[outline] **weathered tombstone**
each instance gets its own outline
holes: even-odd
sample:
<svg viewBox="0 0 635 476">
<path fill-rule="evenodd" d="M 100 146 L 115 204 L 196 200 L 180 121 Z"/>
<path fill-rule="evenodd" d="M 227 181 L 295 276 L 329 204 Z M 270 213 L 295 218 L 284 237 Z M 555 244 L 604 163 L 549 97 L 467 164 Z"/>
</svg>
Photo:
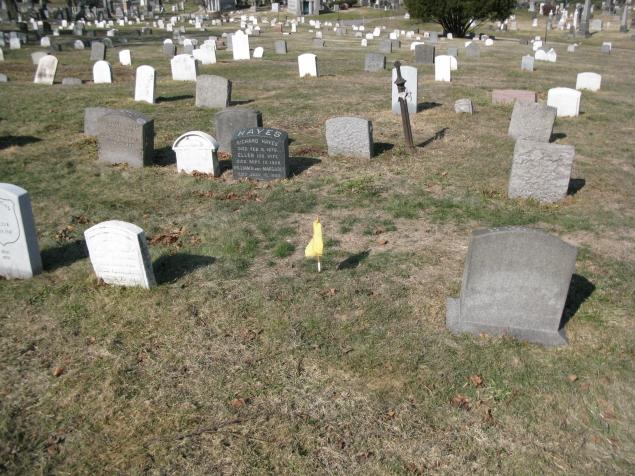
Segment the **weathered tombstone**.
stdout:
<svg viewBox="0 0 635 476">
<path fill-rule="evenodd" d="M 575 155 L 575 148 L 570 145 L 563 145 L 520 139 L 515 142 L 514 157 L 509 180 L 508 194 L 510 198 L 531 198 L 543 203 L 553 203 L 565 198 L 568 190 L 573 160 Z"/>
<path fill-rule="evenodd" d="M 585 90 L 596 91 L 600 90 L 602 77 L 601 75 L 593 72 L 584 72 L 577 75 L 576 86 L 576 90 Z"/>
<path fill-rule="evenodd" d="M 148 65 L 141 65 L 136 69 L 135 86 L 135 101 L 141 101 L 154 104 L 155 100 L 155 92 L 156 78 L 155 69 Z"/>
<path fill-rule="evenodd" d="M 40 39 L 40 46 L 43 47 L 50 47 L 51 45 L 50 38 L 47 36 L 45 36 Z"/>
<path fill-rule="evenodd" d="M 234 134 L 237 130 L 247 128 L 262 128 L 262 116 L 260 112 L 252 109 L 240 108 L 235 109 L 226 109 L 215 114 L 215 135 L 219 143 L 219 152 L 231 152 L 231 141 Z"/>
<path fill-rule="evenodd" d="M 325 41 L 320 38 L 314 38 L 312 42 L 312 47 L 315 48 L 321 48 L 325 47 Z"/>
<path fill-rule="evenodd" d="M 200 75 L 197 80 L 195 105 L 198 107 L 209 108 L 218 108 L 223 109 L 229 107 L 231 102 L 231 95 L 232 83 L 228 79 L 214 75 Z"/>
<path fill-rule="evenodd" d="M 216 64 L 216 52 L 215 47 L 208 44 L 204 44 L 199 48 L 193 51 L 194 58 L 199 61 L 204 65 Z"/>
<path fill-rule="evenodd" d="M 608 42 L 604 42 L 601 46 L 601 53 L 606 54 L 611 54 L 612 46 L 612 44 Z"/>
<path fill-rule="evenodd" d="M 42 272 L 42 263 L 37 240 L 37 234 L 28 192 L 22 188 L 12 184 L 0 183 L 0 276 L 8 278 L 28 279 Z"/>
<path fill-rule="evenodd" d="M 286 41 L 282 40 L 276 40 L 275 43 L 275 53 L 278 54 L 287 54 L 287 45 Z"/>
<path fill-rule="evenodd" d="M 249 38 L 245 33 L 240 30 L 232 35 L 232 52 L 234 60 L 250 60 L 250 55 Z"/>
<path fill-rule="evenodd" d="M 264 50 L 263 47 L 256 47 L 254 50 L 253 54 L 253 58 L 262 58 L 264 54 Z"/>
<path fill-rule="evenodd" d="M 62 79 L 62 85 L 65 86 L 69 86 L 82 85 L 82 80 L 79 78 L 70 77 L 66 77 Z"/>
<path fill-rule="evenodd" d="M 112 77 L 110 64 L 106 61 L 101 60 L 94 63 L 93 68 L 93 82 L 96 84 L 107 84 L 112 83 Z"/>
<path fill-rule="evenodd" d="M 522 71 L 526 71 L 533 72 L 534 70 L 534 59 L 535 58 L 530 55 L 526 55 L 522 57 L 521 65 L 521 69 Z"/>
<path fill-rule="evenodd" d="M 508 131 L 508 135 L 516 139 L 526 139 L 537 142 L 542 142 L 546 143 L 550 141 L 557 112 L 555 108 L 543 104 L 535 103 L 526 103 L 519 101 L 515 102 Z"/>
<path fill-rule="evenodd" d="M 219 146 L 218 142 L 210 135 L 201 131 L 190 131 L 177 138 L 172 147 L 176 156 L 177 171 L 190 174 L 195 172 L 211 174 L 215 177 L 220 177 L 220 169 L 217 154 Z"/>
<path fill-rule="evenodd" d="M 570 88 L 559 87 L 553 88 L 548 91 L 547 105 L 557 108 L 557 117 L 575 117 L 579 115 L 581 93 L 578 91 Z"/>
<path fill-rule="evenodd" d="M 517 227 L 486 230 L 476 230 L 471 237 L 459 299 L 447 299 L 446 325 L 454 333 L 510 335 L 526 341 L 534 342 L 549 346 L 567 344 L 564 329 L 559 329 L 572 275 L 575 270 L 576 248 L 554 236 L 539 230 Z"/>
<path fill-rule="evenodd" d="M 56 57 L 51 55 L 44 55 L 40 60 L 36 72 L 34 79 L 34 83 L 39 84 L 43 84 L 52 85 L 54 82 L 58 61 Z"/>
<path fill-rule="evenodd" d="M 456 61 L 456 59 L 450 56 L 446 55 L 440 55 L 435 58 L 435 81 L 442 82 L 451 82 L 451 63 L 453 59 Z"/>
<path fill-rule="evenodd" d="M 109 284 L 133 287 L 140 287 L 148 289 L 156 285 L 150 257 L 144 232 L 141 228 L 131 223 L 114 220 L 99 223 L 88 229 L 84 233 L 91 263 L 98 278 Z"/>
<path fill-rule="evenodd" d="M 0 48 L 0 62 L 3 62 L 4 60 L 4 54 L 2 48 Z"/>
<path fill-rule="evenodd" d="M 193 56 L 185 54 L 180 54 L 171 59 L 171 67 L 172 79 L 176 81 L 196 81 L 198 73 L 198 65 Z"/>
<path fill-rule="evenodd" d="M 105 115 L 116 110 L 108 108 L 102 107 L 89 107 L 84 109 L 84 134 L 91 137 L 96 137 L 98 133 L 98 125 L 101 118 Z"/>
<path fill-rule="evenodd" d="M 118 55 L 119 57 L 119 61 L 122 66 L 131 66 L 131 55 L 130 50 L 126 49 L 125 50 L 121 50 Z"/>
<path fill-rule="evenodd" d="M 553 48 L 552 48 L 548 50 L 544 49 L 540 49 L 536 50 L 535 55 L 535 60 L 540 61 L 552 62 L 556 62 L 557 60 L 557 54 Z"/>
<path fill-rule="evenodd" d="M 74 49 L 79 50 L 83 50 L 85 47 L 83 41 L 78 39 L 79 40 L 75 40 L 73 44 Z"/>
<path fill-rule="evenodd" d="M 112 164 L 126 163 L 133 167 L 140 167 L 152 164 L 152 157 L 154 150 L 154 121 L 137 112 L 124 110 L 115 110 L 105 114 L 98 120 L 97 129 L 97 134 L 99 154 L 99 160 Z"/>
<path fill-rule="evenodd" d="M 449 47 L 447 53 L 448 56 L 451 56 L 455 58 L 458 58 L 458 48 L 454 47 Z"/>
<path fill-rule="evenodd" d="M 175 56 L 176 52 L 176 46 L 172 43 L 164 43 L 163 46 L 163 53 L 166 58 L 171 59 Z"/>
<path fill-rule="evenodd" d="M 492 90 L 492 104 L 512 104 L 516 101 L 530 103 L 535 103 L 537 96 L 534 91 L 522 90 Z"/>
<path fill-rule="evenodd" d="M 101 61 L 105 59 L 106 51 L 106 47 L 103 42 L 95 41 L 91 42 L 91 46 L 90 61 Z"/>
<path fill-rule="evenodd" d="M 472 101 L 468 98 L 463 98 L 456 101 L 454 107 L 456 113 L 464 113 L 473 114 L 473 106 Z"/>
<path fill-rule="evenodd" d="M 306 76 L 317 77 L 318 75 L 318 66 L 317 55 L 310 53 L 306 53 L 298 56 L 298 61 L 299 75 L 301 79 Z"/>
<path fill-rule="evenodd" d="M 39 61 L 49 53 L 41 51 L 37 51 L 32 53 L 31 54 L 32 64 L 37 66 L 39 65 Z"/>
<path fill-rule="evenodd" d="M 381 53 L 388 54 L 392 53 L 392 44 L 391 40 L 387 39 L 388 40 L 382 40 L 379 45 L 379 52 Z"/>
<path fill-rule="evenodd" d="M 328 156 L 334 156 L 341 155 L 345 156 L 367 158 L 372 158 L 374 146 L 372 133 L 373 129 L 372 122 L 368 120 L 356 117 L 336 117 L 327 120 L 325 124 L 326 132 L 326 140 L 328 148 Z"/>
<path fill-rule="evenodd" d="M 434 64 L 435 58 L 435 47 L 430 45 L 423 44 L 421 45 L 417 45 L 414 50 L 415 58 L 415 64 L 421 65 L 424 64 Z"/>
<path fill-rule="evenodd" d="M 277 129 L 265 128 L 249 128 L 236 131 L 231 141 L 232 166 L 234 179 L 247 178 L 259 180 L 270 180 L 287 178 L 290 171 L 289 167 L 288 136 L 286 132 Z"/>
<path fill-rule="evenodd" d="M 0 73 L 0 83 L 6 83 L 8 82 L 8 78 L 7 75 L 3 74 Z"/>
<path fill-rule="evenodd" d="M 603 23 L 601 19 L 594 19 L 590 21 L 590 26 L 589 28 L 590 32 L 598 32 L 602 31 L 603 27 Z"/>
<path fill-rule="evenodd" d="M 10 50 L 14 50 L 22 48 L 21 47 L 21 42 L 19 37 L 10 37 L 9 44 L 9 46 Z"/>
<path fill-rule="evenodd" d="M 373 72 L 380 71 L 385 69 L 386 61 L 386 56 L 382 54 L 376 53 L 370 53 L 365 55 L 364 71 L 369 72 Z"/>
<path fill-rule="evenodd" d="M 406 81 L 405 85 L 406 93 L 406 101 L 409 113 L 414 115 L 417 111 L 418 102 L 418 73 L 416 67 L 403 65 L 400 67 L 402 76 Z M 392 103 L 392 113 L 401 114 L 398 92 L 395 82 L 397 78 L 397 73 L 394 67 L 392 69 L 391 81 L 392 91 L 391 97 Z"/>
<path fill-rule="evenodd" d="M 467 58 L 479 58 L 480 56 L 480 49 L 478 45 L 474 43 L 470 43 L 466 48 L 465 46 L 465 54 Z"/>
</svg>

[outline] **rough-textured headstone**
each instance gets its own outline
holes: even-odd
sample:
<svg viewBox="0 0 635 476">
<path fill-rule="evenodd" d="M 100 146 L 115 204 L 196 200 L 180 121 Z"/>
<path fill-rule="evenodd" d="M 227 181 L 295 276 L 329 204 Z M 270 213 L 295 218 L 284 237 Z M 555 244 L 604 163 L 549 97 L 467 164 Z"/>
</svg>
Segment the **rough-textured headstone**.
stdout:
<svg viewBox="0 0 635 476">
<path fill-rule="evenodd" d="M 97 134 L 99 154 L 99 160 L 112 164 L 126 163 L 132 167 L 140 167 L 152 164 L 152 158 L 154 150 L 154 121 L 137 112 L 124 110 L 115 110 L 104 115 L 98 120 L 97 129 Z"/>
<path fill-rule="evenodd" d="M 314 38 L 312 42 L 312 47 L 315 48 L 323 48 L 325 45 L 325 41 L 319 38 Z"/>
<path fill-rule="evenodd" d="M 83 41 L 78 39 L 79 40 L 75 40 L 73 44 L 74 49 L 79 50 L 83 50 L 85 47 Z"/>
<path fill-rule="evenodd" d="M 565 333 L 560 325 L 572 275 L 575 270 L 576 248 L 554 236 L 538 230 L 517 227 L 475 231 L 471 236 L 459 299 L 447 299 L 446 325 L 454 333 L 509 335 L 528 341 L 550 346 L 567 344 Z"/>
<path fill-rule="evenodd" d="M 88 229 L 84 233 L 91 263 L 98 278 L 102 279 L 105 283 L 130 287 L 140 287 L 148 289 L 156 285 L 150 256 L 144 232 L 141 228 L 131 223 L 114 220 L 102 222 Z"/>
<path fill-rule="evenodd" d="M 4 83 L 8 82 L 8 78 L 7 75 L 0 73 L 0 83 Z"/>
<path fill-rule="evenodd" d="M 28 192 L 22 188 L 12 184 L 0 183 L 0 276 L 8 278 L 28 279 L 42 272 L 42 265 L 37 238 L 37 234 Z"/>
<path fill-rule="evenodd" d="M 512 104 L 516 101 L 522 102 L 535 103 L 537 98 L 535 91 L 521 90 L 492 90 L 492 104 Z"/>
<path fill-rule="evenodd" d="M 328 155 L 333 156 L 340 155 L 353 157 L 370 158 L 373 156 L 373 149 L 374 147 L 372 134 L 373 130 L 372 122 L 365 119 L 354 117 L 336 117 L 327 120 L 325 124 L 326 132 L 326 139 L 328 150 Z"/>
<path fill-rule="evenodd" d="M 534 70 L 534 59 L 535 58 L 530 55 L 526 55 L 522 57 L 521 65 L 521 69 L 522 71 L 526 71 L 533 72 Z"/>
<path fill-rule="evenodd" d="M 90 61 L 100 61 L 105 59 L 106 51 L 106 47 L 104 43 L 96 41 L 91 42 L 91 46 Z"/>
<path fill-rule="evenodd" d="M 426 64 L 434 64 L 435 58 L 435 47 L 427 44 L 423 44 L 421 45 L 417 45 L 414 50 L 415 58 L 415 64 L 421 65 Z"/>
<path fill-rule="evenodd" d="M 176 81 L 196 81 L 198 73 L 198 65 L 193 56 L 185 54 L 180 54 L 171 59 L 171 67 L 172 79 Z"/>
<path fill-rule="evenodd" d="M 276 40 L 274 46 L 275 44 L 275 53 L 278 54 L 287 54 L 287 42 L 283 40 Z"/>
<path fill-rule="evenodd" d="M 66 77 L 62 79 L 62 85 L 67 86 L 82 85 L 82 80 L 79 78 L 70 77 Z"/>
<path fill-rule="evenodd" d="M 34 83 L 41 84 L 52 85 L 54 82 L 58 61 L 56 57 L 51 55 L 46 55 L 41 58 L 39 62 L 34 79 Z"/>
<path fill-rule="evenodd" d="M 96 137 L 98 132 L 98 128 L 99 120 L 105 115 L 109 113 L 114 111 L 114 109 L 107 108 L 103 107 L 89 107 L 84 109 L 84 134 L 91 137 Z"/>
<path fill-rule="evenodd" d="M 112 76 L 110 64 L 106 61 L 96 61 L 93 66 L 93 82 L 96 84 L 107 84 L 112 83 Z"/>
<path fill-rule="evenodd" d="M 570 88 L 558 87 L 557 88 L 553 88 L 548 91 L 547 105 L 557 108 L 557 117 L 575 117 L 579 115 L 581 92 Z"/>
<path fill-rule="evenodd" d="M 228 79 L 214 75 L 202 75 L 197 78 L 196 93 L 196 98 L 195 103 L 197 107 L 212 108 L 218 108 L 223 109 L 229 107 L 231 102 L 231 93 L 232 83 Z"/>
<path fill-rule="evenodd" d="M 163 53 L 166 58 L 171 59 L 175 56 L 176 52 L 176 46 L 172 43 L 164 43 L 163 46 Z"/>
<path fill-rule="evenodd" d="M 311 53 L 306 53 L 298 56 L 298 62 L 299 74 L 300 78 L 307 76 L 316 77 L 319 75 L 318 70 L 318 60 L 316 55 Z"/>
<path fill-rule="evenodd" d="M 215 136 L 219 144 L 219 152 L 231 152 L 231 141 L 234 134 L 237 130 L 247 128 L 262 128 L 262 116 L 260 112 L 256 110 L 243 108 L 226 109 L 215 114 Z"/>
<path fill-rule="evenodd" d="M 400 66 L 402 77 L 406 80 L 405 87 L 407 96 L 406 97 L 406 102 L 408 106 L 408 110 L 410 114 L 414 114 L 417 112 L 418 100 L 418 73 L 416 67 L 408 66 Z M 392 88 L 391 98 L 392 102 L 391 108 L 394 113 L 399 114 L 401 113 L 400 105 L 398 99 L 398 92 L 397 87 L 395 84 L 397 77 L 396 69 L 392 68 L 391 82 Z"/>
<path fill-rule="evenodd" d="M 288 136 L 286 132 L 277 129 L 265 128 L 249 128 L 236 131 L 231 141 L 232 168 L 235 179 L 246 178 L 261 180 L 271 180 L 285 178 L 289 176 Z"/>
<path fill-rule="evenodd" d="M 456 113 L 464 113 L 473 114 L 473 106 L 472 101 L 468 98 L 463 98 L 456 101 L 454 107 Z"/>
<path fill-rule="evenodd" d="M 516 139 L 526 139 L 538 142 L 549 142 L 551 137 L 557 112 L 555 108 L 543 104 L 535 103 L 525 103 L 517 101 L 515 103 L 508 131 L 508 135 Z"/>
<path fill-rule="evenodd" d="M 141 65 L 136 69 L 135 86 L 135 101 L 141 101 L 154 104 L 155 100 L 155 92 L 156 78 L 155 69 L 148 65 Z"/>
<path fill-rule="evenodd" d="M 470 43 L 466 48 L 465 46 L 465 56 L 468 58 L 479 58 L 480 56 L 480 49 L 478 45 L 474 43 Z"/>
<path fill-rule="evenodd" d="M 448 56 L 452 56 L 453 57 L 458 58 L 458 48 L 454 47 L 449 47 L 447 53 Z"/>
<path fill-rule="evenodd" d="M 218 142 L 210 135 L 201 131 L 190 131 L 177 138 L 172 147 L 176 156 L 177 171 L 190 174 L 196 172 L 210 174 L 216 177 L 220 177 L 220 169 L 217 154 L 219 146 Z"/>
<path fill-rule="evenodd" d="M 370 53 L 365 55 L 364 71 L 369 72 L 373 72 L 380 71 L 385 69 L 386 61 L 386 56 L 382 54 L 376 53 Z"/>
<path fill-rule="evenodd" d="M 565 198 L 567 193 L 575 151 L 574 147 L 570 145 L 563 145 L 519 139 L 516 142 L 512 167 L 509 181 L 508 194 L 510 198 L 531 198 L 543 203 L 553 203 Z"/>
<path fill-rule="evenodd" d="M 391 40 L 387 39 L 388 40 L 382 40 L 379 45 L 379 52 L 384 54 L 388 54 L 392 53 L 392 44 Z"/>
<path fill-rule="evenodd" d="M 576 90 L 585 90 L 596 91 L 600 90 L 602 77 L 601 75 L 593 72 L 584 72 L 577 75 L 576 86 Z"/>
</svg>

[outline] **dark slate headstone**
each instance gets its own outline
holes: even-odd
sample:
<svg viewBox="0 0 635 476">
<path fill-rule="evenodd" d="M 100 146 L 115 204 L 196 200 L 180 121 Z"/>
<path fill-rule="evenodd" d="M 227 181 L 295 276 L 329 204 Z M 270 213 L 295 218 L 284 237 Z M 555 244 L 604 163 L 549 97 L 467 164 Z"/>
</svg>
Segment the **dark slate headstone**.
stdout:
<svg viewBox="0 0 635 476">
<path fill-rule="evenodd" d="M 91 44 L 90 61 L 100 61 L 105 59 L 106 52 L 106 48 L 105 44 L 101 42 L 93 41 Z"/>
<path fill-rule="evenodd" d="M 104 115 L 114 111 L 114 109 L 107 108 L 103 107 L 89 107 L 85 108 L 84 117 L 84 134 L 91 137 L 96 137 L 98 130 L 98 122 Z"/>
<path fill-rule="evenodd" d="M 434 46 L 423 44 L 425 45 L 416 45 L 414 50 L 415 56 L 415 64 L 434 64 L 435 50 Z"/>
<path fill-rule="evenodd" d="M 235 178 L 247 178 L 261 180 L 271 180 L 285 178 L 289 176 L 288 136 L 286 132 L 276 129 L 255 127 L 246 129 L 239 129 L 234 135 L 231 142 L 233 174 Z"/>
<path fill-rule="evenodd" d="M 478 230 L 473 233 L 469 247 L 459 299 L 447 299 L 446 325 L 454 333 L 509 335 L 528 341 L 550 346 L 567 344 L 564 329 L 559 328 L 575 264 L 578 249 L 556 237 L 539 230 L 517 227 L 486 230 Z"/>
<path fill-rule="evenodd" d="M 215 137 L 219 143 L 219 152 L 231 152 L 231 141 L 235 131 L 246 128 L 255 128 L 262 127 L 262 117 L 261 112 L 253 109 L 239 108 L 235 109 L 231 108 L 218 112 L 215 116 Z"/>
<path fill-rule="evenodd" d="M 386 61 L 386 56 L 382 54 L 376 53 L 370 53 L 365 56 L 364 71 L 369 72 L 373 72 L 380 71 L 385 69 Z"/>
<path fill-rule="evenodd" d="M 99 160 L 113 164 L 118 163 L 126 163 L 134 168 L 152 164 L 152 157 L 154 150 L 154 121 L 137 112 L 124 110 L 115 110 L 101 117 L 97 126 L 97 136 L 99 148 Z"/>
</svg>

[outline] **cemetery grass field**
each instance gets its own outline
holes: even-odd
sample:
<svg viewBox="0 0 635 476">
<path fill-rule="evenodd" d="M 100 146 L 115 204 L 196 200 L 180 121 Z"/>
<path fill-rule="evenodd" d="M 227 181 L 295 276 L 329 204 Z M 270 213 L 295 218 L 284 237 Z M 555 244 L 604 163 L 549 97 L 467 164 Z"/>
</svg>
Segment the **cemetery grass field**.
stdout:
<svg viewBox="0 0 635 476">
<path fill-rule="evenodd" d="M 529 16 L 520 15 L 520 31 L 506 34 L 489 49 L 481 45 L 481 59 L 465 59 L 460 38 L 439 43 L 437 50 L 460 46 L 459 65 L 451 83 L 434 83 L 432 66 L 419 66 L 419 111 L 412 119 L 417 153 L 405 151 L 400 117 L 390 112 L 390 71 L 363 73 L 364 54 L 378 50 L 377 40 L 362 49 L 357 38 L 325 32 L 326 48 L 313 50 L 308 25 L 287 39 L 289 54 L 275 56 L 272 43 L 282 35 L 267 31 L 250 45 L 265 47 L 265 59 L 234 63 L 228 51 L 218 51 L 218 64 L 200 67 L 199 74 L 218 74 L 233 81 L 233 105 L 261 110 L 264 125 L 289 132 L 293 177 L 268 183 L 233 180 L 230 160 L 223 158 L 221 178 L 177 174 L 171 145 L 178 136 L 193 129 L 214 134 L 214 110 L 194 107 L 194 83 L 171 81 L 169 64 L 160 51 L 165 33 L 137 37 L 123 27 L 118 36 L 128 36 L 133 68 L 118 65 L 116 46 L 106 54 L 113 67 L 114 85 L 60 86 L 63 76 L 91 80 L 90 50 L 60 52 L 55 86 L 34 85 L 30 53 L 42 48 L 31 46 L 6 52 L 0 71 L 11 79 L 0 87 L 0 180 L 29 190 L 45 272 L 28 281 L 0 280 L 0 474 L 456 474 L 464 471 L 503 474 L 632 474 L 635 467 L 634 304 L 635 286 L 635 94 L 635 42 L 614 29 L 582 40 L 576 53 L 566 53 L 567 37 L 559 31 L 548 34 L 558 54 L 557 63 L 537 62 L 534 73 L 520 73 L 521 56 L 532 50 L 510 39 L 545 34 L 529 28 Z M 541 228 L 579 247 L 576 269 L 564 317 L 570 345 L 553 350 L 503 337 L 452 336 L 445 326 L 446 298 L 458 296 L 470 234 L 476 228 L 518 225 Z M 556 206 L 506 198 L 514 141 L 506 135 L 512 107 L 491 105 L 492 88 L 534 89 L 543 103 L 551 86 L 575 87 L 576 74 L 587 70 L 602 73 L 602 90 L 582 93 L 580 117 L 556 120 L 554 142 L 576 146 L 571 193 Z M 82 232 L 92 225 L 112 218 L 134 223 L 146 230 L 158 286 L 150 290 L 119 288 L 98 282 L 86 255 Z M 98 163 L 96 141 L 83 135 L 83 108 L 93 106 L 132 109 L 155 119 L 155 166 L 137 169 Z M 377 153 L 372 160 L 327 156 L 323 121 L 339 114 L 372 119 Z M 133 102 L 134 67 L 148 63 L 157 69 L 157 105 Z M 324 225 L 325 251 L 321 274 L 303 254 L 317 214 Z M 296 57 L 305 51 L 318 54 L 320 78 L 298 78 Z M 475 115 L 456 115 L 453 102 L 465 96 L 474 100 Z M 387 59 L 412 64 L 408 41 Z M 386 20 L 387 28 L 439 28 L 402 20 Z M 189 35 L 199 38 L 237 29 L 232 25 Z M 602 41 L 613 41 L 613 54 L 600 54 Z"/>
</svg>

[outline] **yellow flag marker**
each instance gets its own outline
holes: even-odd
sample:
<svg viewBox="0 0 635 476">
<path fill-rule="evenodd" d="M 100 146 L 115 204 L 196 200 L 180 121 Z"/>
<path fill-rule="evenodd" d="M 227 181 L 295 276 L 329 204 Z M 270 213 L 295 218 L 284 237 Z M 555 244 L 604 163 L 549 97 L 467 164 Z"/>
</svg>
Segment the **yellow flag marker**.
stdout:
<svg viewBox="0 0 635 476">
<path fill-rule="evenodd" d="M 310 258 L 317 258 L 318 273 L 321 269 L 320 258 L 323 253 L 322 224 L 321 226 L 319 215 L 313 223 L 313 236 L 305 250 L 305 257 Z"/>
</svg>

